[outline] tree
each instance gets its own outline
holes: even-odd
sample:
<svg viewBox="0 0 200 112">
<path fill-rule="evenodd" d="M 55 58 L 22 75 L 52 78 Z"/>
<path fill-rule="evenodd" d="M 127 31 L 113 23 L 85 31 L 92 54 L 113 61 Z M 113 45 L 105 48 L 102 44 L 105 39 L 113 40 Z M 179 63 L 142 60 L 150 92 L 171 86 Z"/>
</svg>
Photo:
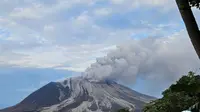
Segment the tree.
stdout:
<svg viewBox="0 0 200 112">
<path fill-rule="evenodd" d="M 180 13 L 184 22 L 188 33 L 191 41 L 199 58 L 200 58 L 200 34 L 197 23 L 193 14 L 191 8 L 192 7 L 200 8 L 200 0 L 176 0 L 177 5 Z"/>
<path fill-rule="evenodd" d="M 189 72 L 188 75 L 182 77 L 175 83 L 177 84 L 173 84 L 161 94 L 163 94 L 163 97 L 157 100 L 153 101 L 146 105 L 144 109 L 142 110 L 145 112 L 180 112 L 184 110 L 186 110 L 190 107 L 195 104 L 200 100 L 200 95 L 199 97 L 200 91 L 200 77 L 199 75 L 195 75 L 194 72 Z"/>
</svg>

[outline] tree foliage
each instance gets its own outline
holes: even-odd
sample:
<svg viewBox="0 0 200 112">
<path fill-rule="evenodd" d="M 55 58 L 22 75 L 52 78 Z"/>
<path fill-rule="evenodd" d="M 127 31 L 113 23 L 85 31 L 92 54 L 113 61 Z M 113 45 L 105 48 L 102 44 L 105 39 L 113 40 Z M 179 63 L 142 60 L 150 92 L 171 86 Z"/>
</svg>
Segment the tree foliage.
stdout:
<svg viewBox="0 0 200 112">
<path fill-rule="evenodd" d="M 157 100 L 153 101 L 146 105 L 144 109 L 142 110 L 145 112 L 180 112 L 187 109 L 199 101 L 200 85 L 200 77 L 199 75 L 195 75 L 193 72 L 189 72 L 188 75 L 182 77 L 175 83 L 177 84 L 173 84 L 161 94 L 163 94 L 163 97 Z"/>
<path fill-rule="evenodd" d="M 118 110 L 118 112 L 129 112 L 129 110 L 127 109 L 122 109 Z"/>
<path fill-rule="evenodd" d="M 193 7 L 195 7 L 199 9 L 200 9 L 200 0 L 188 0 L 189 4 Z"/>
</svg>

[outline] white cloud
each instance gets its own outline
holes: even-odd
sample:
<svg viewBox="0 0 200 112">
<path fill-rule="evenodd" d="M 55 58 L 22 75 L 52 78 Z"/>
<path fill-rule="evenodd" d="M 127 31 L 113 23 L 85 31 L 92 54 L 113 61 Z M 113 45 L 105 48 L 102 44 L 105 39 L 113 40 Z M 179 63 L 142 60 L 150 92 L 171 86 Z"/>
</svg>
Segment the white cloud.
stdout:
<svg viewBox="0 0 200 112">
<path fill-rule="evenodd" d="M 54 30 L 54 27 L 51 25 L 45 25 L 44 28 L 45 33 L 46 32 L 50 32 Z"/>
<path fill-rule="evenodd" d="M 8 1 L 0 1 L 0 12 L 3 11 L 0 15 L 0 32 L 5 29 L 7 33 L 6 37 L 1 35 L 0 46 L 0 50 L 1 54 L 0 59 L 0 63 L 2 64 L 14 66 L 29 67 L 50 68 L 69 69 L 77 71 L 82 71 L 96 59 L 94 58 L 104 56 L 109 51 L 116 48 L 114 46 L 131 40 L 131 38 L 136 37 L 140 38 L 140 34 L 145 34 L 148 36 L 164 36 L 168 30 L 164 29 L 168 23 L 160 22 L 160 26 L 151 24 L 150 23 L 140 24 L 143 26 L 138 26 L 131 23 L 131 21 L 135 21 L 135 23 L 140 23 L 141 18 L 136 20 L 135 17 L 130 17 L 126 15 L 127 11 L 134 11 L 135 9 L 132 4 L 137 2 L 140 7 L 145 4 L 150 6 L 167 4 L 169 0 L 165 1 L 152 0 L 151 1 L 137 0 L 134 1 L 130 0 L 114 0 L 110 1 L 92 0 L 59 0 L 55 1 L 47 0 L 49 1 L 33 0 L 15 0 L 11 1 L 7 0 Z M 121 20 L 118 22 L 113 21 L 120 19 L 116 17 L 112 20 L 112 16 L 116 14 L 120 16 L 125 16 L 122 18 L 127 18 L 127 21 Z M 125 24 L 134 25 L 128 28 Z M 98 4 L 96 3 L 102 3 L 105 5 Z M 151 17 L 151 15 L 147 15 L 147 17 Z M 111 1 L 114 4 L 110 4 Z"/>
<path fill-rule="evenodd" d="M 40 14 L 39 16 L 36 10 L 38 10 L 38 9 L 34 8 L 14 8 L 14 9 L 10 14 L 10 16 L 16 18 L 31 19 L 37 19 L 41 18 Z M 41 10 L 40 8 L 39 11 L 40 10 Z"/>
<path fill-rule="evenodd" d="M 140 1 L 141 5 L 143 3 L 144 4 L 156 6 L 165 6 L 170 3 L 170 0 L 147 0 L 149 1 L 144 0 L 137 0 L 138 3 Z"/>
<path fill-rule="evenodd" d="M 90 16 L 88 16 L 88 12 L 86 11 L 85 11 L 78 16 L 79 17 L 73 18 L 71 19 L 72 23 L 76 26 L 80 27 L 88 24 L 93 21 L 90 20 Z"/>
<path fill-rule="evenodd" d="M 96 9 L 94 12 L 95 15 L 98 16 L 106 16 L 112 13 L 112 9 L 108 8 L 99 8 L 101 9 Z"/>
<path fill-rule="evenodd" d="M 82 72 L 87 68 L 84 67 L 59 67 L 54 69 L 68 70 L 69 71 Z"/>
<path fill-rule="evenodd" d="M 5 54 L 0 56 L 0 64 L 4 64 L 16 66 L 25 67 L 48 68 L 63 69 L 67 70 L 76 71 L 80 72 L 85 70 L 89 65 L 95 61 L 95 58 L 103 56 L 111 50 L 115 49 L 115 46 L 110 46 L 106 47 L 103 45 L 94 45 L 87 44 L 89 45 L 69 46 L 54 46 L 41 48 L 35 49 L 37 50 L 23 52 L 19 52 L 16 54 Z M 9 57 L 6 56 L 9 55 Z M 12 55 L 13 57 L 13 58 L 11 57 Z M 18 57 L 18 58 L 16 57 L 17 55 Z"/>
<path fill-rule="evenodd" d="M 169 0 L 110 0 L 110 1 L 112 4 L 117 5 L 118 9 L 120 6 L 120 9 L 118 11 L 122 12 L 125 11 L 135 10 L 137 8 L 154 8 L 152 7 L 157 8 L 155 7 L 159 8 L 160 11 L 164 11 L 164 12 L 174 9 L 176 6 L 175 1 Z M 121 10 L 122 9 L 124 10 Z"/>
<path fill-rule="evenodd" d="M 117 4 L 121 4 L 125 2 L 125 0 L 111 0 L 112 3 Z"/>
<path fill-rule="evenodd" d="M 81 4 L 82 5 L 90 5 L 94 4 L 94 1 L 92 0 L 74 0 L 70 1 L 62 0 L 58 0 L 52 3 L 54 4 L 51 5 L 45 4 L 38 0 L 34 0 L 36 1 L 17 1 L 22 4 L 23 3 L 27 5 L 22 6 L 18 6 L 12 7 L 11 11 L 9 15 L 10 16 L 13 18 L 24 19 L 41 19 L 43 17 L 48 16 L 57 12 L 58 11 L 62 11 L 64 9 L 68 9 L 72 8 L 77 5 Z M 11 3 L 9 2 L 9 4 L 13 4 Z"/>
<path fill-rule="evenodd" d="M 125 4 L 129 4 L 131 7 L 131 4 L 136 4 L 140 6 L 146 5 L 151 6 L 165 6 L 170 3 L 173 3 L 169 0 L 110 0 L 111 2 L 111 3 L 120 5 Z"/>
</svg>

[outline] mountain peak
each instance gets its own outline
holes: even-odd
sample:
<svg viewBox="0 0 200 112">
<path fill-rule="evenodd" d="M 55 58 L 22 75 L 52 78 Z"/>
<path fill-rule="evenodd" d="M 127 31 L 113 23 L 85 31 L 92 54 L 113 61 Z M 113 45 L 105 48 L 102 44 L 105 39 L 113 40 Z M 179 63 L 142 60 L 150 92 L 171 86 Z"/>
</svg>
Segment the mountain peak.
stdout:
<svg viewBox="0 0 200 112">
<path fill-rule="evenodd" d="M 115 112 L 119 109 L 124 108 L 129 108 L 131 111 L 140 112 L 145 103 L 155 98 L 145 95 L 141 94 L 126 87 L 117 83 L 114 81 L 106 79 L 104 80 L 95 80 L 95 81 L 87 78 L 81 77 L 74 77 L 58 82 L 52 82 L 46 85 L 33 93 L 26 98 L 20 103 L 13 107 L 4 110 L 1 112 L 10 112 L 12 109 L 12 112 L 20 112 L 24 111 L 35 112 L 35 111 L 42 112 L 84 112 L 82 111 L 89 112 Z"/>
</svg>

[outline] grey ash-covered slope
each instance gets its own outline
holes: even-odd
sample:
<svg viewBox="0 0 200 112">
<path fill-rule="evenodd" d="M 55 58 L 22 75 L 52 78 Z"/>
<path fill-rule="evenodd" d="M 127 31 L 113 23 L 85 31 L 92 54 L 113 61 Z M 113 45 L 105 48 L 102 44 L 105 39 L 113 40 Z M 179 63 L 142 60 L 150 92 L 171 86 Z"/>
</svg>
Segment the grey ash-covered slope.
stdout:
<svg viewBox="0 0 200 112">
<path fill-rule="evenodd" d="M 1 112 L 115 112 L 119 109 L 124 108 L 128 108 L 134 112 L 141 112 L 141 110 L 145 103 L 149 102 L 151 100 L 155 99 L 155 98 L 139 93 L 128 88 L 115 82 L 106 80 L 96 81 L 89 80 L 82 77 L 73 77 L 75 78 L 70 78 L 65 80 L 61 82 L 52 82 L 46 85 L 38 90 L 34 92 L 17 105 L 1 110 L 0 111 Z"/>
</svg>

